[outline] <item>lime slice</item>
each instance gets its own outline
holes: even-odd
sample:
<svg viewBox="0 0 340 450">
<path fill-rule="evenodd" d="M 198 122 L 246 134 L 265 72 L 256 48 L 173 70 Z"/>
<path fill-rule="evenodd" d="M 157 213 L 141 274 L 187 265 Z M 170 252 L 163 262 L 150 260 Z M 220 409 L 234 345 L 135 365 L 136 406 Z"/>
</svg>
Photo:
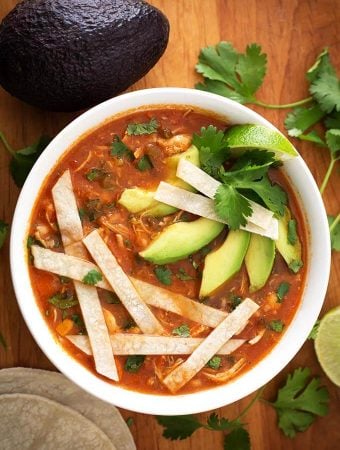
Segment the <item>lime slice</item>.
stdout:
<svg viewBox="0 0 340 450">
<path fill-rule="evenodd" d="M 297 152 L 289 140 L 280 133 L 264 126 L 260 125 L 244 124 L 246 125 L 237 125 L 233 126 L 227 130 L 225 136 L 226 136 L 228 145 L 234 155 L 242 154 L 245 150 L 254 149 L 267 150 L 275 152 L 277 159 L 286 159 L 297 156 Z"/>
<path fill-rule="evenodd" d="M 331 381 L 338 386 L 340 386 L 340 305 L 330 311 L 321 319 L 315 340 L 315 348 L 318 360 L 322 368 Z"/>
</svg>

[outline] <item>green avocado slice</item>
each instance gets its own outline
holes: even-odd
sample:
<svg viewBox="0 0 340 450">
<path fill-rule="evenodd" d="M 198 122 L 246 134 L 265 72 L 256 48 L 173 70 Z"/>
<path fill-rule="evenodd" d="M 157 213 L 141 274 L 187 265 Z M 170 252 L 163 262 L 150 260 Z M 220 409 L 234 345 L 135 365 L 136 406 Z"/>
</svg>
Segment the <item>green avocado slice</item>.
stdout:
<svg viewBox="0 0 340 450">
<path fill-rule="evenodd" d="M 275 256 L 275 241 L 269 238 L 261 236 L 257 234 L 251 234 L 249 246 L 245 258 L 245 262 L 250 281 L 250 292 L 254 292 L 262 288 L 266 283 L 271 273 L 273 267 Z"/>
<path fill-rule="evenodd" d="M 202 248 L 214 239 L 222 231 L 224 224 L 204 218 L 201 218 L 191 222 L 178 222 L 171 225 L 161 232 L 159 236 L 143 251 L 138 254 L 142 257 L 155 264 L 165 264 L 175 262 L 185 258 Z"/>
<path fill-rule="evenodd" d="M 205 259 L 205 264 L 202 276 L 202 281 L 199 296 L 201 297 L 205 297 L 209 295 L 240 270 L 249 245 L 250 237 L 250 233 L 242 230 L 237 230 L 235 231 L 229 231 L 228 235 L 224 243 L 215 251 L 207 255 Z"/>
<path fill-rule="evenodd" d="M 124 190 L 118 202 L 120 204 L 126 208 L 130 213 L 141 213 L 143 212 L 150 216 L 161 217 L 175 212 L 177 209 L 173 207 L 157 201 L 153 199 L 155 192 L 137 187 Z M 166 161 L 170 174 L 166 181 L 171 184 L 190 191 L 194 191 L 193 187 L 176 177 L 177 166 L 180 159 L 184 158 L 188 160 L 193 164 L 199 167 L 199 153 L 197 148 L 192 145 L 184 152 L 167 158 Z"/>
<path fill-rule="evenodd" d="M 301 243 L 297 234 L 295 237 L 295 243 L 291 244 L 289 241 L 289 235 L 288 231 L 289 223 L 291 220 L 291 214 L 290 210 L 286 206 L 284 216 L 278 218 L 279 226 L 279 236 L 277 241 L 275 241 L 276 247 L 279 252 L 282 256 L 291 270 L 296 274 L 303 265 L 302 258 Z"/>
</svg>

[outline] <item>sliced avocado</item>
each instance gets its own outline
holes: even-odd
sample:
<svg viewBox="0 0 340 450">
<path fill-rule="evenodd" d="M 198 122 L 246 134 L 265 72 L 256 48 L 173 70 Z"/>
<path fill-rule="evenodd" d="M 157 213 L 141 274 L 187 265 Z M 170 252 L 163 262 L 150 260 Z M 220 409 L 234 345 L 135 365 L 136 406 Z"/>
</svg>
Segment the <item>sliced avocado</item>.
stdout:
<svg viewBox="0 0 340 450">
<path fill-rule="evenodd" d="M 275 241 L 276 247 L 279 252 L 282 256 L 291 270 L 296 274 L 303 265 L 302 259 L 301 244 L 300 240 L 298 236 L 296 236 L 296 240 L 294 245 L 291 244 L 288 239 L 288 226 L 291 219 L 291 214 L 290 210 L 286 206 L 284 216 L 278 217 L 279 227 L 279 236 L 277 241 Z"/>
<path fill-rule="evenodd" d="M 250 292 L 254 292 L 262 288 L 266 283 L 271 273 L 273 267 L 275 256 L 275 241 L 269 238 L 261 236 L 257 234 L 251 234 L 249 246 L 245 258 L 245 262 L 250 281 Z"/>
<path fill-rule="evenodd" d="M 240 270 L 242 264 L 247 251 L 250 239 L 250 233 L 242 230 L 237 230 L 235 231 L 229 231 L 228 235 L 224 243 L 215 251 L 206 256 L 204 268 L 202 276 L 202 281 L 199 295 L 201 297 L 205 297 L 209 295 Z"/>
<path fill-rule="evenodd" d="M 199 219 L 191 222 L 179 222 L 171 225 L 161 232 L 159 236 L 143 251 L 139 253 L 141 257 L 155 264 L 162 264 L 171 263 L 183 259 L 197 251 L 209 243 L 222 231 L 224 224 L 204 218 Z"/>
<path fill-rule="evenodd" d="M 83 109 L 113 97 L 124 90 L 146 74 L 160 58 L 167 46 L 169 31 L 169 21 L 157 8 L 141 0 L 25 0 L 19 3 L 3 20 L 0 27 L 0 83 L 8 92 L 26 102 L 44 109 L 60 111 L 73 111 Z"/>
<path fill-rule="evenodd" d="M 176 211 L 177 209 L 173 207 L 157 201 L 153 199 L 155 192 L 136 187 L 127 189 L 124 190 L 118 202 L 126 208 L 130 213 L 139 213 L 144 212 L 151 216 L 160 217 L 170 214 Z M 180 179 L 176 177 L 177 166 L 180 159 L 184 158 L 188 160 L 193 164 L 199 167 L 199 153 L 197 148 L 192 145 L 185 152 L 166 158 L 166 164 L 169 170 L 169 177 L 165 180 L 169 183 L 186 190 L 193 191 L 194 188 Z"/>
</svg>

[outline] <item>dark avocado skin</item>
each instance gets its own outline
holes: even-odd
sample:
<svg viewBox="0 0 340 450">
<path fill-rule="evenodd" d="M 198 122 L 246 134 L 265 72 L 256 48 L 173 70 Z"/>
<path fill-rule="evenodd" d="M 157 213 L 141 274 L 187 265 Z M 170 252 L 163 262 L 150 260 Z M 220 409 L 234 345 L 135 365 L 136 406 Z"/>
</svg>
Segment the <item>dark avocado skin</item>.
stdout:
<svg viewBox="0 0 340 450">
<path fill-rule="evenodd" d="M 9 93 L 30 104 L 47 110 L 60 111 L 77 111 L 91 106 L 120 93 L 146 74 L 155 64 L 166 49 L 169 33 L 169 24 L 167 18 L 156 8 L 140 0 L 24 0 L 9 13 L 0 25 L 0 83 Z"/>
</svg>

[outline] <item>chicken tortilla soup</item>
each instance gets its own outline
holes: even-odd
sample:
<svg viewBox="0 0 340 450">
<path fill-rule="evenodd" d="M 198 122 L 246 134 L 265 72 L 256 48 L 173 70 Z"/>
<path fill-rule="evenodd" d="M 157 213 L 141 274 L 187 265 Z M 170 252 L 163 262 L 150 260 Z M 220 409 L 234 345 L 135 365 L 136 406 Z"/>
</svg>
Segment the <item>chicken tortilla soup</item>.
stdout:
<svg viewBox="0 0 340 450">
<path fill-rule="evenodd" d="M 156 394 L 188 393 L 226 383 L 251 368 L 275 346 L 289 325 L 297 309 L 303 292 L 307 258 L 306 232 L 302 214 L 292 188 L 280 167 L 284 159 L 296 157 L 296 151 L 280 133 L 259 125 L 228 125 L 225 120 L 189 107 L 160 106 L 133 111 L 112 119 L 76 142 L 58 162 L 45 181 L 33 210 L 27 240 L 31 281 L 38 304 L 52 332 L 65 350 L 97 376 L 128 389 Z"/>
</svg>

